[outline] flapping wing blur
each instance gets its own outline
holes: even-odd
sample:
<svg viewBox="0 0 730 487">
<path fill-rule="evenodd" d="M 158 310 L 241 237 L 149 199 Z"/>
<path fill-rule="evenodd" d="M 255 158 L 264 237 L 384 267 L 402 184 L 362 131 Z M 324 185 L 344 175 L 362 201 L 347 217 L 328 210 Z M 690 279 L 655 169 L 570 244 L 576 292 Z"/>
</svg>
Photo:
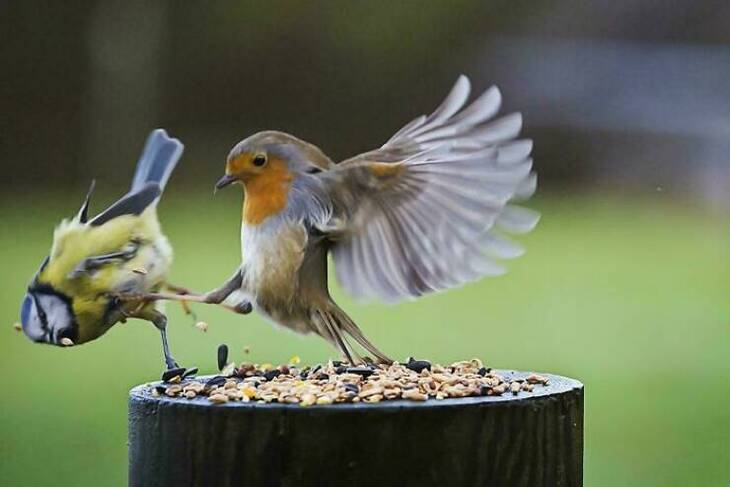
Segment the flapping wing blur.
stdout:
<svg viewBox="0 0 730 487">
<path fill-rule="evenodd" d="M 529 155 L 533 144 L 528 140 L 514 140 L 521 128 L 521 115 L 512 114 L 491 121 L 500 108 L 501 96 L 496 87 L 490 88 L 465 108 L 470 89 L 469 79 L 462 75 L 442 104 L 430 115 L 417 118 L 401 129 L 381 148 L 342 162 L 325 174 L 334 209 L 330 230 L 334 240 L 332 248 L 338 279 L 348 292 L 357 297 L 366 298 L 376 297 L 389 302 L 457 286 L 482 276 L 502 274 L 504 270 L 497 260 L 516 257 L 523 253 L 522 247 L 506 238 L 503 233 L 524 233 L 533 229 L 540 217 L 536 212 L 507 203 L 530 197 L 537 186 Z"/>
</svg>

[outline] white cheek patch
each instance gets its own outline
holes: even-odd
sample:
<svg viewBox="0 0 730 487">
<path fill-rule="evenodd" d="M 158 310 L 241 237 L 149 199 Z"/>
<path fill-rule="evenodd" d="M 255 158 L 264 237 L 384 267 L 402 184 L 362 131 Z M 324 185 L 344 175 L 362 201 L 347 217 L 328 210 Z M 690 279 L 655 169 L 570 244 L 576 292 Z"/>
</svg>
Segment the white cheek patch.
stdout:
<svg viewBox="0 0 730 487">
<path fill-rule="evenodd" d="M 74 321 L 69 309 L 67 303 L 58 297 L 53 295 L 39 295 L 37 298 L 38 304 L 45 312 L 50 342 L 58 342 L 59 332 L 72 326 Z"/>
</svg>

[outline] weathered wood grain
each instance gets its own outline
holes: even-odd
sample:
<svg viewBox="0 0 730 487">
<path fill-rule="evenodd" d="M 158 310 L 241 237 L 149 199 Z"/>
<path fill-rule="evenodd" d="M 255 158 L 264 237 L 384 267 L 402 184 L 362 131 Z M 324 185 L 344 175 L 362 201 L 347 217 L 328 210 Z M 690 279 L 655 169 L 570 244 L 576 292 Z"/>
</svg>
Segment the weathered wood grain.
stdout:
<svg viewBox="0 0 730 487">
<path fill-rule="evenodd" d="M 368 486 L 476 486 L 545 487 L 582 485 L 583 437 L 583 385 L 575 380 L 549 375 L 550 386 L 514 396 L 435 400 L 420 403 L 407 401 L 303 407 L 285 404 L 231 403 L 211 406 L 206 399 L 184 400 L 150 396 L 142 386 L 130 392 L 129 428 L 129 485 L 134 486 Z"/>
</svg>

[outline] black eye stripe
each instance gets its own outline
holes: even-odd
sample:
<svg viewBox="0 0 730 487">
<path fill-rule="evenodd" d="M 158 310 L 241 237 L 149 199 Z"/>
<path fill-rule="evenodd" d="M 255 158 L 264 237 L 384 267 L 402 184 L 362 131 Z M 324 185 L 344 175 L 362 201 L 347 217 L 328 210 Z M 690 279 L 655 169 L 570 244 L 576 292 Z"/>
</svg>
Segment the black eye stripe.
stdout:
<svg viewBox="0 0 730 487">
<path fill-rule="evenodd" d="M 44 310 L 38 301 L 37 297 L 34 295 L 32 295 L 35 303 L 36 312 L 38 315 L 40 319 L 43 326 L 46 327 L 48 326 L 47 318 L 46 314 Z"/>
</svg>

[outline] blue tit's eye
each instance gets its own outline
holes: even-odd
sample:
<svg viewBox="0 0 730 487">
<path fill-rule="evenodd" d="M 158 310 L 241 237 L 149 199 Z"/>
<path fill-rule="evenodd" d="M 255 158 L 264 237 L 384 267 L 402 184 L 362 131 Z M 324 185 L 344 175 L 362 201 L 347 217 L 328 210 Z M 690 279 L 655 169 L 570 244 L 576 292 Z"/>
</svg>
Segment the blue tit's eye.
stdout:
<svg viewBox="0 0 730 487">
<path fill-rule="evenodd" d="M 252 161 L 254 166 L 261 167 L 265 165 L 267 161 L 266 156 L 262 154 L 259 154 L 254 157 L 253 161 Z"/>
<path fill-rule="evenodd" d="M 26 295 L 23 301 L 21 308 L 21 322 L 23 326 L 27 326 L 29 318 L 32 305 L 32 300 L 30 296 Z"/>
</svg>

